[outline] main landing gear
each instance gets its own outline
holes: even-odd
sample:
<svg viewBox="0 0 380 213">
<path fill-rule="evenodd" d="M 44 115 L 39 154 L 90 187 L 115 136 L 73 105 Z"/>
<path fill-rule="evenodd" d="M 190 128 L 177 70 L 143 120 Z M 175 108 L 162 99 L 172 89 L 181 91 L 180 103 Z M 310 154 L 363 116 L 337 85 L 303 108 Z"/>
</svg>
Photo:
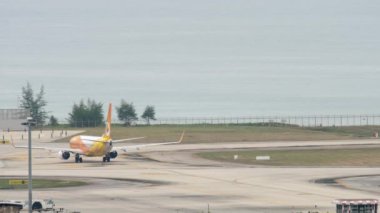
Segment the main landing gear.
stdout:
<svg viewBox="0 0 380 213">
<path fill-rule="evenodd" d="M 82 157 L 81 158 L 79 154 L 76 154 L 75 157 L 75 163 L 82 163 L 83 162 Z"/>
<path fill-rule="evenodd" d="M 110 162 L 110 158 L 109 154 L 103 157 L 103 162 Z"/>
</svg>

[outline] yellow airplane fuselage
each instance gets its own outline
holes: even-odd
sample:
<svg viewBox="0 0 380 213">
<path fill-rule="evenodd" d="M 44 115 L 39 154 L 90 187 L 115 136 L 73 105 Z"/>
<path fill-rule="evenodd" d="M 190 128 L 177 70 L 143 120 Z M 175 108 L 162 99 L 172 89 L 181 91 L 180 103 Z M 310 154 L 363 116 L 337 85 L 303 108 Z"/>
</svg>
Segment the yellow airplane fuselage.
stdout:
<svg viewBox="0 0 380 213">
<path fill-rule="evenodd" d="M 103 156 L 107 154 L 112 148 L 112 145 L 110 144 L 111 138 L 108 136 L 99 137 L 89 136 L 74 136 L 76 137 L 71 138 L 69 142 L 70 148 L 75 149 L 81 150 L 82 154 L 86 156 Z"/>
</svg>

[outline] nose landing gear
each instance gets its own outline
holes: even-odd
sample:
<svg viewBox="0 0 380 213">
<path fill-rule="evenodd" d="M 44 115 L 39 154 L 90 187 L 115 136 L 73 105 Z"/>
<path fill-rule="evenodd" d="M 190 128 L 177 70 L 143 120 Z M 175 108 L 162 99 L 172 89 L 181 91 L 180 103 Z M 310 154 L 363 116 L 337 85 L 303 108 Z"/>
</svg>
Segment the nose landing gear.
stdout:
<svg viewBox="0 0 380 213">
<path fill-rule="evenodd" d="M 110 162 L 110 157 L 108 153 L 107 155 L 103 157 L 103 162 Z"/>
<path fill-rule="evenodd" d="M 76 154 L 75 157 L 75 163 L 82 163 L 83 162 L 82 157 L 81 158 L 79 154 Z"/>
</svg>

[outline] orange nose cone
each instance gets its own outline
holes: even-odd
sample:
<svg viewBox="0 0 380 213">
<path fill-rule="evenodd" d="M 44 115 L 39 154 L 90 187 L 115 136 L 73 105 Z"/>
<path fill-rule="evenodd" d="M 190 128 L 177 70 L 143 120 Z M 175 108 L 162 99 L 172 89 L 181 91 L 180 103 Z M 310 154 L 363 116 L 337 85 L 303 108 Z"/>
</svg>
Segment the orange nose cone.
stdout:
<svg viewBox="0 0 380 213">
<path fill-rule="evenodd" d="M 74 136 L 76 137 L 72 137 L 69 142 L 70 146 L 70 148 L 80 148 L 81 141 L 80 136 Z"/>
</svg>

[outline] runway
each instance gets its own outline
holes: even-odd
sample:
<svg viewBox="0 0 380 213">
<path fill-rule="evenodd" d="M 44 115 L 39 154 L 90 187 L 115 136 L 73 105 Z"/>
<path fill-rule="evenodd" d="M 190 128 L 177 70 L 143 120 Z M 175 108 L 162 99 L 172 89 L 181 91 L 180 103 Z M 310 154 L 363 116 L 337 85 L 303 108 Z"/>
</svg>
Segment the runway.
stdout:
<svg viewBox="0 0 380 213">
<path fill-rule="evenodd" d="M 208 205 L 211 212 L 288 212 L 317 210 L 321 212 L 333 212 L 335 207 L 332 201 L 339 198 L 380 198 L 379 190 L 368 190 L 364 187 L 360 187 L 364 180 L 341 179 L 342 186 L 314 183 L 315 179 L 373 175 L 380 175 L 380 168 L 294 168 L 260 167 L 231 163 L 224 163 L 207 160 L 197 157 L 192 154 L 203 150 L 281 147 L 299 147 L 306 144 L 311 147 L 318 146 L 350 146 L 368 144 L 376 145 L 379 140 L 360 140 L 356 141 L 323 141 L 301 142 L 257 142 L 198 144 L 184 144 L 152 148 L 143 153 L 136 153 L 129 155 L 121 154 L 114 160 L 109 163 L 103 163 L 100 158 L 84 158 L 84 163 L 76 165 L 71 157 L 67 162 L 56 157 L 56 153 L 48 153 L 42 150 L 33 150 L 33 176 L 48 177 L 60 179 L 76 179 L 85 180 L 89 185 L 78 187 L 43 189 L 34 189 L 33 194 L 35 199 L 51 198 L 55 200 L 57 206 L 82 212 L 203 212 L 207 212 Z M 10 146 L 2 145 L 0 151 L 0 176 L 27 176 L 27 150 L 15 150 Z M 27 199 L 27 190 L 0 190 L 0 199 Z M 378 176 L 372 176 L 374 184 L 378 183 Z M 64 147 L 65 143 L 47 145 Z M 36 146 L 40 143 L 47 146 L 46 141 L 42 142 L 36 141 Z"/>
</svg>

